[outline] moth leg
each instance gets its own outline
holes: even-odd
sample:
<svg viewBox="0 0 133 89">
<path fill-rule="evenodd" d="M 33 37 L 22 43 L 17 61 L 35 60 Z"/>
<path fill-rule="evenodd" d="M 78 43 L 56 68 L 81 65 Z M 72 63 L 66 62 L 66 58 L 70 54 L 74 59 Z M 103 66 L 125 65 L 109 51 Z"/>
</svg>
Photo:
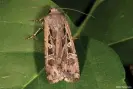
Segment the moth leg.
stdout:
<svg viewBox="0 0 133 89">
<path fill-rule="evenodd" d="M 41 28 L 39 28 L 34 34 L 26 38 L 27 39 L 34 39 L 38 33 L 43 29 Z"/>
<path fill-rule="evenodd" d="M 42 22 L 43 20 L 44 22 L 44 17 L 43 17 L 38 20 Z"/>
</svg>

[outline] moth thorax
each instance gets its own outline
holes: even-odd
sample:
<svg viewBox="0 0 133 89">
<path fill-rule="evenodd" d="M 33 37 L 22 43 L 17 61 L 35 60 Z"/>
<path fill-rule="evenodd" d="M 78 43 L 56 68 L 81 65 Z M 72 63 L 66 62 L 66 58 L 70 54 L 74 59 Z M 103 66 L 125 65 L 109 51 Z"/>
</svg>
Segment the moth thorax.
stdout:
<svg viewBox="0 0 133 89">
<path fill-rule="evenodd" d="M 59 10 L 55 8 L 51 8 L 50 11 L 50 13 L 61 13 L 58 11 Z"/>
</svg>

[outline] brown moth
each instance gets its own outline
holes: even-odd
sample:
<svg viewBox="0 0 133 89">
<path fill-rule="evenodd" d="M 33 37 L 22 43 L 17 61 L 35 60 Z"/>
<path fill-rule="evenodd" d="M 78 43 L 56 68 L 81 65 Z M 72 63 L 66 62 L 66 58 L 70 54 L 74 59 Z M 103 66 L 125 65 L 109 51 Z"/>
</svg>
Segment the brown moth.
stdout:
<svg viewBox="0 0 133 89">
<path fill-rule="evenodd" d="M 63 14 L 55 8 L 51 8 L 53 9 L 50 9 L 50 13 L 45 17 L 43 18 L 44 34 L 44 40 L 45 50 L 44 48 L 45 56 L 45 68 L 47 76 L 48 81 L 51 83 L 56 83 L 62 80 L 63 80 L 67 82 L 72 82 L 77 81 L 80 77 L 80 73 L 78 60 L 74 44 L 73 39 L 72 37 L 70 28 L 68 22 Z M 37 31 L 34 35 L 29 38 L 31 38 L 35 36 L 39 31 Z"/>
</svg>

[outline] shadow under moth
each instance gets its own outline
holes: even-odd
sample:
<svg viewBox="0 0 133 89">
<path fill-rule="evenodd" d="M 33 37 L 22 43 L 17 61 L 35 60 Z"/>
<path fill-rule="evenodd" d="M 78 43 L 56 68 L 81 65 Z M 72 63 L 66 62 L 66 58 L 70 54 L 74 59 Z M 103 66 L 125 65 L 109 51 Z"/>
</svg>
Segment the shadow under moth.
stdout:
<svg viewBox="0 0 133 89">
<path fill-rule="evenodd" d="M 44 42 L 45 62 L 45 68 L 47 76 L 48 81 L 51 83 L 56 83 L 62 80 L 66 81 L 67 82 L 73 82 L 77 81 L 80 77 L 80 73 L 78 60 L 74 44 L 73 39 L 71 33 L 70 27 L 68 23 L 68 22 L 63 14 L 57 9 L 56 8 L 52 8 L 51 10 L 50 8 L 50 13 L 45 17 L 42 20 L 41 18 L 41 22 L 43 20 L 44 38 Z M 35 37 L 36 35 L 39 31 L 37 31 L 37 32 L 27 39 Z"/>
</svg>

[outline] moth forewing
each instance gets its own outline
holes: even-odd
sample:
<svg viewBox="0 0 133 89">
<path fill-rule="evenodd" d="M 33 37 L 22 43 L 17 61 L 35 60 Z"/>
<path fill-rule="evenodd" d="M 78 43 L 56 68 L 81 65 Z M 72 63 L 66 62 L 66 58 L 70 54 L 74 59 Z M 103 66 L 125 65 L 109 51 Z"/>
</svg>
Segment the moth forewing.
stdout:
<svg viewBox="0 0 133 89">
<path fill-rule="evenodd" d="M 48 56 L 48 37 L 49 33 L 48 35 L 49 31 L 49 27 L 47 21 L 46 22 L 44 17 L 44 42 L 45 46 L 44 44 L 45 49 L 44 47 L 45 52 L 44 50 L 45 54 L 45 58 L 49 57 Z"/>
<path fill-rule="evenodd" d="M 68 73 L 68 70 L 71 76 L 67 76 L 64 80 L 68 82 L 73 82 L 79 79 L 80 75 L 79 65 L 77 56 L 76 52 L 75 47 L 71 33 L 70 27 L 68 23 L 68 22 L 64 16 L 65 21 L 64 19 L 65 23 L 64 21 L 65 24 L 65 28 L 67 36 L 68 41 L 67 42 L 67 47 L 68 51 L 66 52 L 68 52 L 67 57 L 68 62 L 67 65 L 68 69 L 66 70 Z"/>
</svg>

